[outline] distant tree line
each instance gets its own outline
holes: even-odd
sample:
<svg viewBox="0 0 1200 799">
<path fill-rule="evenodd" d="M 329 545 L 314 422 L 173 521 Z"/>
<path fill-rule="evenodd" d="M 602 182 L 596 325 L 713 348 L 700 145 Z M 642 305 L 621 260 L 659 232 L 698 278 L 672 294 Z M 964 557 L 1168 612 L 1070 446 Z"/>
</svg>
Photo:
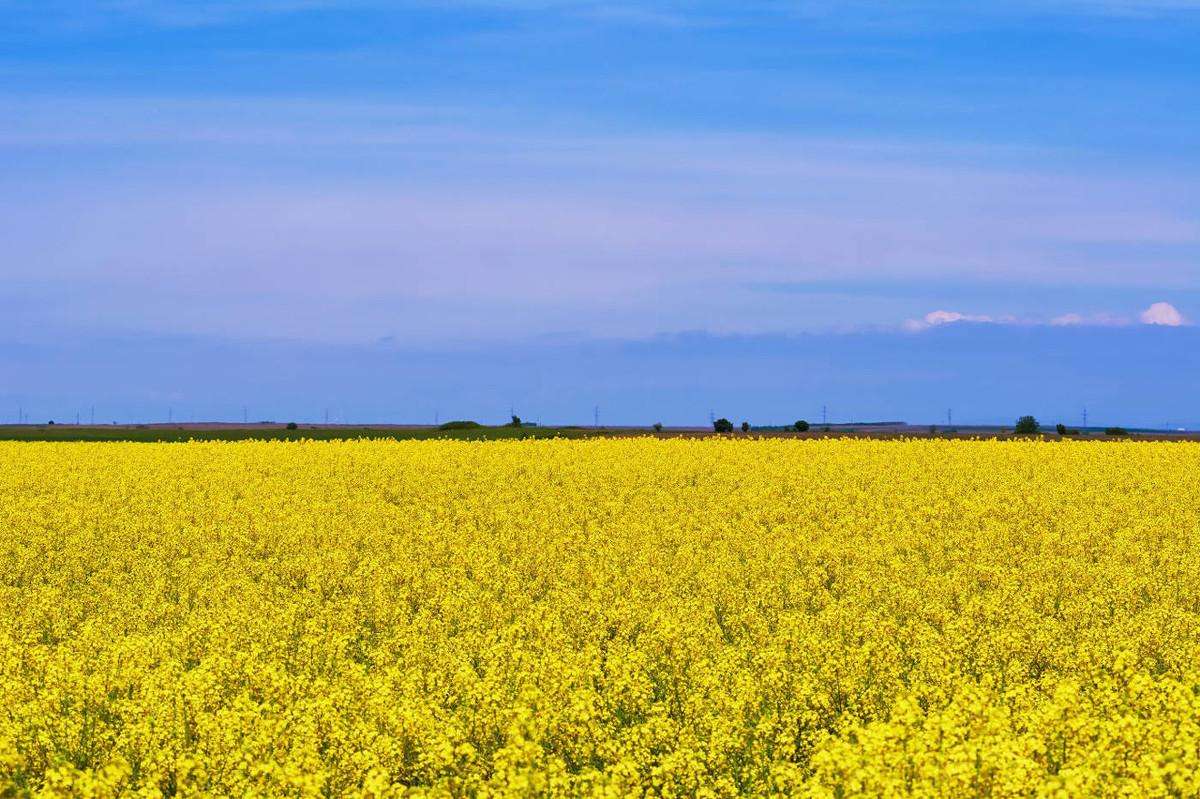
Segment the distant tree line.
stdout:
<svg viewBox="0 0 1200 799">
<path fill-rule="evenodd" d="M 713 421 L 713 426 L 715 433 L 731 433 L 735 430 L 732 422 L 726 418 L 722 417 Z M 794 423 L 793 428 L 796 432 L 806 432 L 810 430 L 810 424 L 804 420 L 799 420 Z M 741 422 L 741 432 L 748 433 L 752 428 L 751 424 L 747 421 Z M 660 429 L 660 425 L 656 425 L 655 430 Z"/>
</svg>

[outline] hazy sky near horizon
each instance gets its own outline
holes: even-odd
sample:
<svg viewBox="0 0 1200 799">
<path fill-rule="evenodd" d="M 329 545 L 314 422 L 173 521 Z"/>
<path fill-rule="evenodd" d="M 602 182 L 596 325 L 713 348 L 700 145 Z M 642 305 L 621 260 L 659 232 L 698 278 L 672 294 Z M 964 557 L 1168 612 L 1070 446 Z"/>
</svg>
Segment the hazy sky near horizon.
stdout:
<svg viewBox="0 0 1200 799">
<path fill-rule="evenodd" d="M 0 0 L 0 303 L 10 341 L 38 350 L 64 339 L 187 342 L 441 349 L 658 339 L 682 333 L 751 338 L 871 334 L 881 360 L 945 326 L 1075 329 L 1118 351 L 1148 323 L 1180 332 L 1154 342 L 1159 353 L 1189 346 L 1185 332 L 1200 310 L 1200 1 L 1062 0 L 964 3 L 920 2 L 469 0 Z M 50 397 L 46 385 L 25 385 L 11 362 L 5 402 Z M 965 364 L 955 379 L 983 390 L 984 361 L 976 374 Z M 144 389 L 157 396 L 180 393 L 166 384 Z"/>
</svg>

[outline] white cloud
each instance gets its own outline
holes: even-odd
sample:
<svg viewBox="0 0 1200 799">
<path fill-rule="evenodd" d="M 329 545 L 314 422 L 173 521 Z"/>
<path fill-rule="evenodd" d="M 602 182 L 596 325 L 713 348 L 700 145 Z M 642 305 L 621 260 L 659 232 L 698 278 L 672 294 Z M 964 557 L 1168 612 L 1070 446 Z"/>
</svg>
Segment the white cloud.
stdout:
<svg viewBox="0 0 1200 799">
<path fill-rule="evenodd" d="M 911 319 L 906 321 L 903 326 L 906 330 L 915 331 L 923 330 L 938 326 L 962 322 L 979 323 L 990 323 L 1014 321 L 1007 317 L 999 319 L 986 315 L 967 314 L 955 311 L 936 310 L 926 314 L 921 320 Z"/>
<path fill-rule="evenodd" d="M 1187 324 L 1186 318 L 1172 305 L 1166 302 L 1155 302 L 1140 314 L 1139 319 L 1143 324 L 1175 327 Z"/>
<path fill-rule="evenodd" d="M 1059 327 L 1070 326 L 1098 326 L 1111 327 L 1124 326 L 1130 324 L 1130 318 L 1123 316 L 1105 313 L 1084 315 L 1072 312 L 1053 317 L 1050 321 L 1050 325 Z"/>
<path fill-rule="evenodd" d="M 1075 326 L 1084 324 L 1087 320 L 1082 315 L 1075 313 L 1068 313 L 1052 318 L 1050 324 L 1053 326 Z"/>
<path fill-rule="evenodd" d="M 1048 322 L 1043 318 L 1023 318 L 1010 315 L 1000 316 L 961 313 L 956 311 L 937 310 L 926 314 L 922 319 L 909 319 L 901 325 L 906 331 L 918 332 L 944 325 L 965 322 L 1011 325 L 1047 325 L 1057 327 L 1120 327 L 1132 324 L 1134 320 L 1127 316 L 1102 312 L 1089 314 L 1073 312 L 1064 313 L 1050 318 Z M 1189 324 L 1182 314 L 1169 303 L 1159 302 L 1152 305 L 1140 314 L 1138 318 L 1143 324 L 1178 326 Z"/>
<path fill-rule="evenodd" d="M 974 315 L 951 311 L 939 310 L 927 314 L 924 318 L 926 324 L 933 325 L 945 324 L 964 321 L 969 322 L 982 322 L 986 323 L 995 321 L 992 317 L 984 315 Z"/>
</svg>

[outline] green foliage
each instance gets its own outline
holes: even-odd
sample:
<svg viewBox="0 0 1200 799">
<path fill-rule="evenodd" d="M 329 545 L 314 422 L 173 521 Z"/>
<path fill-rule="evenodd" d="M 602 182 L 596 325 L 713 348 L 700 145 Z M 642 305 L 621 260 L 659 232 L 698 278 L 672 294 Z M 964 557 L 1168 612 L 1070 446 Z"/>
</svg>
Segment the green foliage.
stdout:
<svg viewBox="0 0 1200 799">
<path fill-rule="evenodd" d="M 104 425 L 76 427 L 59 423 L 55 425 L 0 425 L 0 440 L 43 441 L 133 441 L 142 442 L 191 441 L 295 440 L 298 432 L 288 431 L 282 426 L 261 427 L 187 426 L 162 427 Z M 570 427 L 530 427 L 514 428 L 507 425 L 445 430 L 433 428 L 350 426 L 324 427 L 318 425 L 304 428 L 303 438 L 317 440 L 380 439 L 403 440 L 446 438 L 468 440 L 585 438 L 603 434 L 590 428 Z"/>
<path fill-rule="evenodd" d="M 1040 425 L 1034 416 L 1028 415 L 1018 418 L 1013 432 L 1018 435 L 1030 435 L 1037 434 L 1040 430 Z"/>
<path fill-rule="evenodd" d="M 733 432 L 733 423 L 723 417 L 713 422 L 714 431 L 718 433 L 729 433 Z"/>
<path fill-rule="evenodd" d="M 1109 427 L 1105 429 L 1105 434 L 1111 436 L 1127 436 L 1128 432 L 1125 428 L 1119 427 Z"/>
<path fill-rule="evenodd" d="M 799 420 L 794 423 L 794 429 L 798 432 L 807 432 L 810 428 L 810 424 L 805 420 Z"/>
<path fill-rule="evenodd" d="M 518 428 L 522 426 L 522 422 L 519 416 L 515 415 L 511 415 L 511 420 L 507 426 L 511 427 Z"/>
<path fill-rule="evenodd" d="M 469 420 L 453 420 L 440 424 L 438 429 L 443 431 L 452 430 L 461 430 L 478 429 L 483 426 L 477 422 Z"/>
<path fill-rule="evenodd" d="M 657 422 L 652 425 L 654 432 L 660 432 L 663 430 L 663 426 L 661 422 Z"/>
<path fill-rule="evenodd" d="M 289 422 L 286 426 L 286 430 L 298 430 L 298 425 L 294 422 Z"/>
<path fill-rule="evenodd" d="M 748 421 L 743 421 L 741 425 L 741 431 L 744 433 L 749 433 L 751 427 Z"/>
<path fill-rule="evenodd" d="M 1070 434 L 1065 425 L 1061 423 L 1056 423 L 1056 431 L 1058 435 L 1063 436 Z"/>
</svg>

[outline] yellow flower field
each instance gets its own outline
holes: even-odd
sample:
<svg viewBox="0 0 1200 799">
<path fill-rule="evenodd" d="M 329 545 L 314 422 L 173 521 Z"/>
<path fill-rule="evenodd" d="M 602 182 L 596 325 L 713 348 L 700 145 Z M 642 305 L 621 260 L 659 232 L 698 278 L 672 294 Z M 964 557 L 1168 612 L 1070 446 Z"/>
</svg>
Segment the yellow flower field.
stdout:
<svg viewBox="0 0 1200 799">
<path fill-rule="evenodd" d="M 1200 445 L 1175 444 L 737 439 L 688 440 L 120 444 L 0 444 L 0 795 L 229 796 L 695 795 L 1192 796 L 1200 795 Z"/>
</svg>

